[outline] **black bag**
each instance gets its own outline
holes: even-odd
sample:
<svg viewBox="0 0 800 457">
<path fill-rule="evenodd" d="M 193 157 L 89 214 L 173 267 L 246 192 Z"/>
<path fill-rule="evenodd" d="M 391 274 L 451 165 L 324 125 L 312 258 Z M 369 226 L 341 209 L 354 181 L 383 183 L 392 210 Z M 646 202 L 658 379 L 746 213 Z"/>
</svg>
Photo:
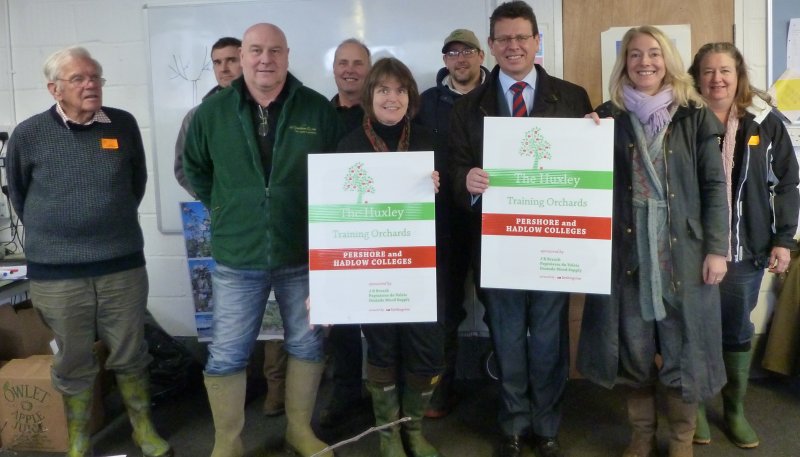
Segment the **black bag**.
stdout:
<svg viewBox="0 0 800 457">
<path fill-rule="evenodd" d="M 145 339 L 148 345 L 149 352 L 153 359 L 149 367 L 152 401 L 158 401 L 173 397 L 191 384 L 201 379 L 202 369 L 200 365 L 192 356 L 188 349 L 162 329 L 149 314 L 145 322 Z"/>
</svg>

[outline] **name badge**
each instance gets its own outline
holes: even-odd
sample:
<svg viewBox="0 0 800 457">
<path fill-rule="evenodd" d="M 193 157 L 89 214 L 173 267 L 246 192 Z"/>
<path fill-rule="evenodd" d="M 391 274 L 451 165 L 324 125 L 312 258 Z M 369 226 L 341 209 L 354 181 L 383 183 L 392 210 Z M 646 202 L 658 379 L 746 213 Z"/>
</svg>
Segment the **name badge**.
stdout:
<svg viewBox="0 0 800 457">
<path fill-rule="evenodd" d="M 748 143 L 749 146 L 756 146 L 760 144 L 760 138 L 758 135 L 754 135 L 750 137 Z"/>
<path fill-rule="evenodd" d="M 101 148 L 105 150 L 116 150 L 119 148 L 118 141 L 116 138 L 102 138 L 101 141 Z"/>
</svg>

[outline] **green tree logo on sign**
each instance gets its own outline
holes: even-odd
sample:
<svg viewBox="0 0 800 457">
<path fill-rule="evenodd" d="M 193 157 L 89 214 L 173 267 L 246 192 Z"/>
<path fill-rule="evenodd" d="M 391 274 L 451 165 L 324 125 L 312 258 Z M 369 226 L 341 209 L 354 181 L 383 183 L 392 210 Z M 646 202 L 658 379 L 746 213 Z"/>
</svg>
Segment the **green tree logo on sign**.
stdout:
<svg viewBox="0 0 800 457">
<path fill-rule="evenodd" d="M 357 204 L 366 203 L 363 199 L 365 193 L 375 193 L 374 181 L 372 177 L 370 177 L 365 168 L 363 162 L 357 162 L 349 168 L 344 180 L 343 190 L 353 192 L 357 192 Z"/>
<path fill-rule="evenodd" d="M 532 169 L 541 169 L 538 161 L 551 158 L 551 144 L 543 137 L 540 127 L 534 127 L 526 132 L 520 146 L 519 153 L 520 155 L 534 158 L 533 159 Z"/>
</svg>

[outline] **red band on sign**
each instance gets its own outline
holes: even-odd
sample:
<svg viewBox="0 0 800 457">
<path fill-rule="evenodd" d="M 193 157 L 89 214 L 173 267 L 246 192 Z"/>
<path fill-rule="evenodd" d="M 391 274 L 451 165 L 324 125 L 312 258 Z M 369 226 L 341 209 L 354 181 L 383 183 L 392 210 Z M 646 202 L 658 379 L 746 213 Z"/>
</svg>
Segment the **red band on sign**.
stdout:
<svg viewBox="0 0 800 457">
<path fill-rule="evenodd" d="M 585 217 L 550 215 L 525 215 L 503 214 L 483 214 L 482 221 L 482 235 L 522 236 L 562 238 L 576 238 L 606 240 L 611 240 L 611 218 L 603 217 Z"/>
<path fill-rule="evenodd" d="M 310 271 L 325 270 L 381 269 L 412 268 L 432 268 L 436 266 L 436 246 L 411 246 L 409 247 L 385 247 L 338 249 L 313 249 L 309 251 L 309 267 Z"/>
</svg>

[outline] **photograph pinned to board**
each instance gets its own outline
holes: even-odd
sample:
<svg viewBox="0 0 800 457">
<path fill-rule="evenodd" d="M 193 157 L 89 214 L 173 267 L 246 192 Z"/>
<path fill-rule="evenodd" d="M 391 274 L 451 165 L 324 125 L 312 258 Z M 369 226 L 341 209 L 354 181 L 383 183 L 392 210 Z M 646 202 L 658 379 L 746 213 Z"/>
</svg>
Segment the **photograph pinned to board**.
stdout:
<svg viewBox="0 0 800 457">
<path fill-rule="evenodd" d="M 191 288 L 195 311 L 195 318 L 197 333 L 199 341 L 211 341 L 213 318 L 213 291 L 211 277 L 216 265 L 211 255 L 211 227 L 209 214 L 205 206 L 198 200 L 188 202 L 180 202 L 181 216 Z M 277 302 L 272 292 L 267 302 L 258 339 L 262 340 L 283 339 L 283 326 Z"/>
</svg>

